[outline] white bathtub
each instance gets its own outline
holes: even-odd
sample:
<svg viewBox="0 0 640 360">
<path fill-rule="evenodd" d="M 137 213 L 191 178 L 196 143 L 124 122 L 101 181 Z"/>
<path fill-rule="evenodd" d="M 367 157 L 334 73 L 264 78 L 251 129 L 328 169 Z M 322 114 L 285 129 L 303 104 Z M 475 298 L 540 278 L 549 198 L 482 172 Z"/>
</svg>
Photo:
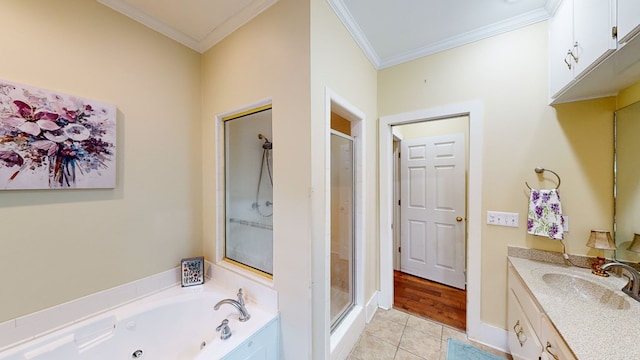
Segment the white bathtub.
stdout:
<svg viewBox="0 0 640 360">
<path fill-rule="evenodd" d="M 134 359 L 157 360 L 196 360 L 233 359 L 237 353 L 260 353 L 271 359 L 278 359 L 278 313 L 263 310 L 251 302 L 245 305 L 252 318 L 245 322 L 239 322 L 237 310 L 232 305 L 223 304 L 217 312 L 213 308 L 216 303 L 225 298 L 235 298 L 235 292 L 220 288 L 210 282 L 201 286 L 184 288 L 177 286 L 122 306 L 9 348 L 0 353 L 0 360 L 117 360 Z M 224 319 L 228 319 L 232 334 L 227 340 L 221 340 L 216 328 Z"/>
</svg>

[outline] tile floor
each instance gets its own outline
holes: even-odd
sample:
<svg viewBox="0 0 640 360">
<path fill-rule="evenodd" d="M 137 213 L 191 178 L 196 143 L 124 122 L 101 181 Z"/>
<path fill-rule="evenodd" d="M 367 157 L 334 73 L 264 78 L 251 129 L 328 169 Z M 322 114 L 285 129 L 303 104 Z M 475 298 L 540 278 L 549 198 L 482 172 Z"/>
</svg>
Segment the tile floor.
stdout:
<svg viewBox="0 0 640 360">
<path fill-rule="evenodd" d="M 471 343 L 466 337 L 465 333 L 458 330 L 436 322 L 393 309 L 389 310 L 378 309 L 372 320 L 366 327 L 347 360 L 446 360 L 447 338 L 454 338 L 462 342 Z M 509 355 L 503 353 L 479 344 L 473 344 L 480 348 L 511 360 Z"/>
</svg>

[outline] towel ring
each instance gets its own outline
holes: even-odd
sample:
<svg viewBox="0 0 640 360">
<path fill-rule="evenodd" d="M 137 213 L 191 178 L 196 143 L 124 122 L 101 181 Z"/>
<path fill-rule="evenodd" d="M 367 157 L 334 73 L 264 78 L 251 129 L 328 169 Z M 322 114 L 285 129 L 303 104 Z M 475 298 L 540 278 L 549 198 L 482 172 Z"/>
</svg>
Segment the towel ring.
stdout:
<svg viewBox="0 0 640 360">
<path fill-rule="evenodd" d="M 555 172 L 551 170 L 539 167 L 537 167 L 534 169 L 535 173 L 541 174 L 546 171 L 550 172 L 556 176 L 558 180 L 558 183 L 555 189 L 557 190 L 559 187 L 561 183 L 561 180 L 559 175 Z M 527 182 L 525 182 L 526 185 L 531 191 L 532 189 Z"/>
</svg>

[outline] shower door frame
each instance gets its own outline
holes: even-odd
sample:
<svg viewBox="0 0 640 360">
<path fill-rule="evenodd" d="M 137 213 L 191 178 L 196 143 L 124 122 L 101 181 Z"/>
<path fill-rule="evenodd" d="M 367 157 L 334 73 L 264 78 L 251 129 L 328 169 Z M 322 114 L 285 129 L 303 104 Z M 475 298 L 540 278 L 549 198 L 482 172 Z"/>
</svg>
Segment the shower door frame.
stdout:
<svg viewBox="0 0 640 360">
<path fill-rule="evenodd" d="M 357 212 L 356 191 L 357 166 L 356 147 L 356 141 L 355 137 L 350 136 L 338 131 L 331 129 L 330 136 L 335 136 L 350 141 L 351 149 L 351 202 L 351 207 L 350 211 L 351 217 L 350 246 L 349 283 L 350 302 L 339 312 L 335 319 L 330 318 L 330 331 L 333 332 L 356 305 L 356 216 Z M 332 254 L 332 248 L 330 243 L 330 257 Z M 330 300 L 332 292 L 332 286 L 330 286 Z M 333 164 L 331 160 L 330 169 L 333 169 Z M 334 189 L 331 187 L 332 195 Z"/>
<path fill-rule="evenodd" d="M 351 350 L 356 344 L 365 327 L 367 318 L 371 319 L 377 307 L 377 294 L 372 294 L 369 298 L 365 298 L 366 239 L 369 234 L 366 224 L 372 219 L 375 209 L 370 208 L 366 190 L 369 186 L 369 180 L 375 176 L 372 169 L 364 165 L 376 160 L 367 158 L 374 153 L 375 142 L 371 143 L 371 150 L 368 146 L 367 134 L 375 130 L 370 128 L 366 114 L 346 99 L 328 87 L 325 87 L 325 111 L 322 137 L 316 137 L 316 145 L 324 148 L 322 156 L 317 159 L 315 171 L 324 174 L 321 183 L 324 190 L 317 192 L 317 211 L 323 212 L 324 216 L 318 216 L 314 225 L 321 230 L 322 236 L 315 239 L 313 247 L 314 256 L 312 280 L 314 285 L 313 308 L 313 330 L 315 334 L 322 334 L 323 340 L 314 341 L 313 358 L 342 359 L 347 358 Z M 356 139 L 354 153 L 356 157 L 356 167 L 355 206 L 358 210 L 355 217 L 355 282 L 354 286 L 355 296 L 355 305 L 334 331 L 330 331 L 330 307 L 329 300 L 330 282 L 330 225 L 328 220 L 330 216 L 330 187 L 329 154 L 332 112 L 351 122 L 351 136 Z"/>
</svg>

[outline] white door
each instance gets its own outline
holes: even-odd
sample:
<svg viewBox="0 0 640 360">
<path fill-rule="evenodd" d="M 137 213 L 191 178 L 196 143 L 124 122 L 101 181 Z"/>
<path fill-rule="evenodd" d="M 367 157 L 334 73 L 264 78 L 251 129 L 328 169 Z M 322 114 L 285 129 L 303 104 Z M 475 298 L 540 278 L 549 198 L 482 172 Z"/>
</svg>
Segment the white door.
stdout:
<svg viewBox="0 0 640 360">
<path fill-rule="evenodd" d="M 464 134 L 451 134 L 443 136 L 403 140 L 401 154 L 401 225 L 401 271 L 461 289 L 465 288 L 465 147 Z"/>
</svg>

